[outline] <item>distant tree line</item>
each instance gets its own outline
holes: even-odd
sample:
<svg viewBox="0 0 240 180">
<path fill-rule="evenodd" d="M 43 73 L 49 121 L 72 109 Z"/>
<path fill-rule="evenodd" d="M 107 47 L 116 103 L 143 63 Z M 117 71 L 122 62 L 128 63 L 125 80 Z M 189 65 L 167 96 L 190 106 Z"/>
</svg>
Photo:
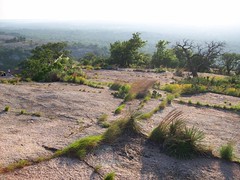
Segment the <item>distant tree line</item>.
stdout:
<svg viewBox="0 0 240 180">
<path fill-rule="evenodd" d="M 225 43 L 221 42 L 207 42 L 204 44 L 196 44 L 195 42 L 188 40 L 182 40 L 181 42 L 177 42 L 170 47 L 170 42 L 161 39 L 156 45 L 156 50 L 151 57 L 151 55 L 141 52 L 141 48 L 143 48 L 147 41 L 142 40 L 139 33 L 134 33 L 130 39 L 125 41 L 117 41 L 111 44 L 109 49 L 110 53 L 108 57 L 90 52 L 85 54 L 83 57 L 78 60 L 81 65 L 89 65 L 97 67 L 106 68 L 110 66 L 125 68 L 181 68 L 191 72 L 194 77 L 198 76 L 198 72 L 210 72 L 211 68 L 216 68 L 229 75 L 232 71 L 240 75 L 240 54 L 224 52 Z M 37 81 L 48 81 L 52 74 L 68 70 L 75 66 L 74 60 L 70 55 L 71 53 L 68 49 L 68 44 L 65 42 L 59 42 L 57 43 L 48 43 L 37 47 L 31 51 L 31 56 L 26 60 L 21 63 L 22 73 L 24 77 L 29 77 Z"/>
<path fill-rule="evenodd" d="M 22 36 L 18 36 L 20 37 L 13 37 L 15 38 L 5 40 L 5 43 L 11 43 L 22 42 L 26 41 L 26 38 Z"/>
<path fill-rule="evenodd" d="M 224 52 L 225 43 L 221 42 L 207 42 L 204 44 L 196 44 L 195 42 L 188 40 L 183 40 L 172 45 L 172 48 L 168 47 L 170 42 L 164 40 L 160 40 L 156 45 L 156 49 L 151 58 L 149 55 L 141 53 L 139 50 L 147 43 L 141 39 L 139 33 L 134 33 L 131 39 L 122 42 L 118 41 L 110 45 L 110 58 L 107 60 L 108 64 L 114 64 L 120 67 L 135 67 L 156 68 L 162 67 L 171 68 L 183 68 L 191 72 L 194 77 L 198 76 L 198 72 L 209 72 L 213 68 L 217 68 L 223 72 L 229 75 L 231 71 L 233 71 L 238 74 L 240 73 L 240 54 Z"/>
</svg>

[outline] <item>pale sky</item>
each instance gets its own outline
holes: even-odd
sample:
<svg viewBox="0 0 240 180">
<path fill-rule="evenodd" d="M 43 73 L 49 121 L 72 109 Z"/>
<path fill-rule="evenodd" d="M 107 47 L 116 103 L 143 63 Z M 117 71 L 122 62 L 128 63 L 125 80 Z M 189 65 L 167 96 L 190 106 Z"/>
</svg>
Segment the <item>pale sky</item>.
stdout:
<svg viewBox="0 0 240 180">
<path fill-rule="evenodd" d="M 75 20 L 91 22 L 94 21 L 103 22 L 128 23 L 146 23 L 158 25 L 161 24 L 184 25 L 205 27 L 218 26 L 240 26 L 240 13 L 239 8 L 240 0 L 0 0 L 0 19 L 16 19 L 51 20 Z"/>
</svg>

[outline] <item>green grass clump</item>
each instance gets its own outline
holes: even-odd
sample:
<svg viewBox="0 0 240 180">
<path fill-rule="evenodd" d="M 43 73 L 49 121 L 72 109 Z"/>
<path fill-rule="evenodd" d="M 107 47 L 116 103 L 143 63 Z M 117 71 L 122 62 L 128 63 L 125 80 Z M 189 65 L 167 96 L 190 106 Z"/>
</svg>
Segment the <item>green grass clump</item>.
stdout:
<svg viewBox="0 0 240 180">
<path fill-rule="evenodd" d="M 107 130 L 103 135 L 103 140 L 106 142 L 110 143 L 114 141 L 120 136 L 124 133 L 131 134 L 139 134 L 140 132 L 140 128 L 136 121 L 136 115 L 134 114 L 128 117 L 128 116 L 124 118 L 120 119 L 116 121 L 112 124 L 110 126 Z"/>
<path fill-rule="evenodd" d="M 97 119 L 99 120 L 97 120 L 99 125 L 104 128 L 107 128 L 111 125 L 107 122 L 108 116 L 107 114 L 103 114 Z"/>
<path fill-rule="evenodd" d="M 230 160 L 229 161 L 233 160 L 234 156 L 233 149 L 234 151 L 233 144 L 231 143 L 226 144 L 228 145 L 223 145 L 220 149 L 220 157 L 226 160 Z"/>
<path fill-rule="evenodd" d="M 116 82 L 114 82 L 114 83 L 110 85 L 110 89 L 113 90 L 117 91 L 122 87 L 122 83 Z"/>
<path fill-rule="evenodd" d="M 115 172 L 111 172 L 107 174 L 104 178 L 104 180 L 114 180 L 115 178 Z"/>
<path fill-rule="evenodd" d="M 125 99 L 125 98 L 129 93 L 131 86 L 127 84 L 125 84 L 115 83 L 111 85 L 110 88 L 111 89 L 116 91 L 118 92 L 113 93 L 114 97 L 118 98 Z"/>
<path fill-rule="evenodd" d="M 26 114 L 26 110 L 21 110 L 20 113 L 21 115 Z"/>
<path fill-rule="evenodd" d="M 94 167 L 94 171 L 95 173 L 99 173 L 99 172 L 102 167 L 101 165 L 98 165 Z"/>
<path fill-rule="evenodd" d="M 114 113 L 116 114 L 120 114 L 125 107 L 125 104 L 121 104 L 121 105 L 117 107 Z"/>
<path fill-rule="evenodd" d="M 67 156 L 72 156 L 77 157 L 81 159 L 83 159 L 87 154 L 88 153 L 98 146 L 101 142 L 103 140 L 103 136 L 99 135 L 97 136 L 90 136 L 82 138 L 76 141 L 68 146 L 62 150 L 57 151 L 54 155 L 54 157 L 66 155 Z"/>
<path fill-rule="evenodd" d="M 169 131 L 170 124 L 178 117 L 183 113 L 180 112 L 175 112 L 168 114 L 160 123 L 156 128 L 154 128 L 149 137 L 149 139 L 157 143 L 163 143 L 166 138 L 167 138 Z"/>
<path fill-rule="evenodd" d="M 31 116 L 41 117 L 41 113 L 39 112 L 35 112 L 31 114 L 33 115 Z"/>
<path fill-rule="evenodd" d="M 27 160 L 20 160 L 14 163 L 9 164 L 8 166 L 0 169 L 0 172 L 3 173 L 9 172 L 14 170 L 17 169 L 23 168 L 23 167 L 31 165 L 31 164 L 32 163 Z"/>
<path fill-rule="evenodd" d="M 190 128 L 186 127 L 186 125 L 183 118 L 182 117 L 182 112 L 174 111 L 172 111 L 164 118 L 156 128 L 154 128 L 149 137 L 149 139 L 158 144 L 162 144 L 164 151 L 171 156 L 173 156 L 179 158 L 189 158 L 197 154 L 200 154 L 205 152 L 205 151 L 199 144 L 199 143 L 204 137 L 204 136 L 203 132 L 198 129 L 194 127 Z"/>
<path fill-rule="evenodd" d="M 107 121 L 108 117 L 108 115 L 107 114 L 103 114 L 98 118 L 98 122 L 102 122 Z"/>
<path fill-rule="evenodd" d="M 154 89 L 151 95 L 151 98 L 157 99 L 158 98 L 163 96 L 158 92 L 155 90 Z M 148 96 L 147 95 L 147 97 L 148 97 Z"/>
<path fill-rule="evenodd" d="M 174 101 L 175 95 L 172 94 L 168 94 L 166 98 L 168 104 L 172 104 L 171 103 L 173 99 Z"/>
<path fill-rule="evenodd" d="M 154 113 L 154 111 L 149 111 L 151 112 L 144 113 L 139 116 L 138 119 L 148 119 L 152 117 Z"/>
<path fill-rule="evenodd" d="M 167 99 L 163 99 L 163 100 L 159 105 L 157 109 L 155 109 L 156 112 L 160 110 L 166 109 L 164 108 L 166 107 L 168 102 Z"/>
<path fill-rule="evenodd" d="M 5 106 L 4 111 L 8 112 L 10 110 L 10 106 Z"/>
</svg>

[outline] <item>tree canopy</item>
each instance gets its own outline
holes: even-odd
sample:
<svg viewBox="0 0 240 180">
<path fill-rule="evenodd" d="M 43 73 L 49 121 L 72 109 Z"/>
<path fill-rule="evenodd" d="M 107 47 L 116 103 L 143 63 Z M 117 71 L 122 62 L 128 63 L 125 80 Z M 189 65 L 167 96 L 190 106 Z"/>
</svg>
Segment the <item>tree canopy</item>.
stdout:
<svg viewBox="0 0 240 180">
<path fill-rule="evenodd" d="M 32 55 L 30 58 L 22 62 L 21 67 L 23 71 L 22 72 L 22 73 L 24 77 L 28 77 L 36 81 L 48 81 L 50 73 L 57 70 L 61 70 L 65 68 L 72 63 L 71 59 L 67 56 L 69 56 L 69 51 L 66 50 L 67 44 L 64 42 L 59 42 L 55 43 L 48 43 L 44 45 L 40 46 L 38 46 L 34 49 L 31 51 Z"/>
<path fill-rule="evenodd" d="M 215 61 L 221 54 L 223 50 L 224 44 L 223 42 L 213 42 L 205 43 L 205 46 L 197 44 L 195 44 L 192 42 L 188 40 L 184 40 L 181 42 L 177 42 L 175 48 L 178 53 L 179 57 L 179 58 L 183 58 L 186 62 L 187 67 L 194 77 L 198 76 L 197 72 L 202 71 L 208 71 Z"/>
<path fill-rule="evenodd" d="M 237 70 L 237 69 L 240 65 L 240 54 L 232 53 L 224 53 L 221 58 L 221 63 L 223 64 L 221 64 L 228 75 L 230 75 L 230 72 L 233 70 Z"/>
<path fill-rule="evenodd" d="M 153 67 L 157 67 L 157 68 L 161 66 L 165 67 L 169 67 L 173 68 L 177 67 L 178 63 L 178 60 L 173 49 L 168 49 L 167 46 L 170 42 L 164 40 L 160 40 L 156 45 L 157 51 L 153 54 L 151 63 Z"/>
<path fill-rule="evenodd" d="M 141 59 L 142 55 L 140 54 L 138 50 L 143 47 L 146 43 L 146 41 L 143 41 L 140 37 L 140 33 L 134 33 L 133 35 L 132 33 L 132 38 L 127 41 L 119 42 L 121 41 L 116 41 L 115 43 L 111 44 L 110 45 L 110 54 L 109 63 L 112 64 L 118 65 L 120 67 L 130 67 L 130 65 L 137 63 Z"/>
</svg>

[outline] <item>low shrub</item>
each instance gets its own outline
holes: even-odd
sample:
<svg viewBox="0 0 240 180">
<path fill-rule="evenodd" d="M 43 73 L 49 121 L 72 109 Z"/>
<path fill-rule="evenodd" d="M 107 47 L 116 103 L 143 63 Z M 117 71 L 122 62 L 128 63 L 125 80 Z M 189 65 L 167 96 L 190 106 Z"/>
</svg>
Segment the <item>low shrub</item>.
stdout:
<svg viewBox="0 0 240 180">
<path fill-rule="evenodd" d="M 223 145 L 220 149 L 220 157 L 226 160 L 230 160 L 229 161 L 233 160 L 234 156 L 233 149 L 234 151 L 233 144 L 231 143 L 226 144 L 228 145 Z"/>
</svg>

